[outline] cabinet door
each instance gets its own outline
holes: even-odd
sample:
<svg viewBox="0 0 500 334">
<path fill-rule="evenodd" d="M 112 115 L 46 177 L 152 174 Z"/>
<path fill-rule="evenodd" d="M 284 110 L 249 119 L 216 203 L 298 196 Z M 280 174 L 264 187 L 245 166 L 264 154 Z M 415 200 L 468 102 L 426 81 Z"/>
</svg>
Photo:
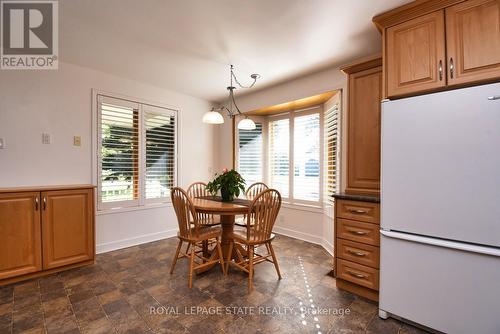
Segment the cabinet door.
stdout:
<svg viewBox="0 0 500 334">
<path fill-rule="evenodd" d="M 448 67 L 448 83 L 452 85 L 469 83 L 473 82 L 500 78 L 500 1 L 496 0 L 471 0 L 453 6 L 446 9 L 446 15 Z"/>
<path fill-rule="evenodd" d="M 0 279 L 12 277 L 34 272 L 41 270 L 41 242 L 39 192 L 24 192 L 22 193 L 12 193 L 0 194 Z"/>
<path fill-rule="evenodd" d="M 382 68 L 378 67 L 355 73 L 349 75 L 349 102 L 347 118 L 348 126 L 347 181 L 346 192 L 351 193 L 374 194 L 378 194 L 380 185 L 380 116 L 382 93 L 381 95 L 382 81 Z"/>
<path fill-rule="evenodd" d="M 386 30 L 386 59 L 387 93 L 388 97 L 393 97 L 431 90 L 446 86 L 445 67 L 445 35 L 444 12 L 438 11 L 391 27 Z"/>
<path fill-rule="evenodd" d="M 93 259 L 94 257 L 93 202 L 92 189 L 80 189 L 78 190 L 66 190 L 42 192 L 42 227 L 43 249 L 43 268 L 48 269 Z"/>
</svg>

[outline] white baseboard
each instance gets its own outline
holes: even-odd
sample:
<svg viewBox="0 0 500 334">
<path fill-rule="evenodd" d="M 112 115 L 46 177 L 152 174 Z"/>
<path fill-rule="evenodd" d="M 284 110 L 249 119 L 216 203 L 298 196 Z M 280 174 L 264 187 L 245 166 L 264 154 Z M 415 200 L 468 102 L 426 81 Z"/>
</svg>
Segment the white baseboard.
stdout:
<svg viewBox="0 0 500 334">
<path fill-rule="evenodd" d="M 301 240 L 319 245 L 323 247 L 329 254 L 333 256 L 333 245 L 325 239 L 319 236 L 310 234 L 303 232 L 275 225 L 272 232 L 290 237 Z"/>
<path fill-rule="evenodd" d="M 141 244 L 160 240 L 176 236 L 178 229 L 172 229 L 159 232 L 147 234 L 131 238 L 114 241 L 105 243 L 97 244 L 96 247 L 96 253 L 99 254 L 108 252 Z"/>
<path fill-rule="evenodd" d="M 172 229 L 155 233 L 147 234 L 136 237 L 98 244 L 96 246 L 96 253 L 99 254 L 134 246 L 141 244 L 160 240 L 176 236 L 178 229 Z M 333 256 L 333 245 L 325 239 L 318 236 L 275 225 L 273 231 L 279 234 L 301 240 L 322 246 L 329 254 Z"/>
</svg>

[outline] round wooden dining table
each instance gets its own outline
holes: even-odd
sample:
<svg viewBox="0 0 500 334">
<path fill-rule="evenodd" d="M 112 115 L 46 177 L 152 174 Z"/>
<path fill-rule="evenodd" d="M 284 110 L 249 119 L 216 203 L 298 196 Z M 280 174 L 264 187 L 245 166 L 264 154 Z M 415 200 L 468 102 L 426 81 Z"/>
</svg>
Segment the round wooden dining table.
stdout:
<svg viewBox="0 0 500 334">
<path fill-rule="evenodd" d="M 222 202 L 219 197 L 198 197 L 191 200 L 197 212 L 216 215 L 220 216 L 222 230 L 221 245 L 223 254 L 226 260 L 231 240 L 230 236 L 234 229 L 235 217 L 237 215 L 242 215 L 248 212 L 251 201 L 244 199 L 236 199 L 232 202 Z M 217 252 L 212 252 L 211 259 L 216 259 L 218 256 Z M 235 247 L 235 251 L 238 251 L 239 247 Z"/>
</svg>

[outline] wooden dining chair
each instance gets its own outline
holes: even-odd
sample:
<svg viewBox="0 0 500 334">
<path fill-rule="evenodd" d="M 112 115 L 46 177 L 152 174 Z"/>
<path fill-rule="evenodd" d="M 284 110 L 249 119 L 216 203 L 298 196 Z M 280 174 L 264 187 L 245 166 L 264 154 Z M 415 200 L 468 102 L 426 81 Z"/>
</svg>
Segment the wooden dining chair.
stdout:
<svg viewBox="0 0 500 334">
<path fill-rule="evenodd" d="M 186 257 L 190 259 L 188 282 L 188 287 L 192 288 L 192 283 L 193 271 L 204 268 L 218 262 L 220 263 L 222 270 L 225 276 L 226 272 L 220 241 L 222 231 L 220 227 L 216 226 L 205 226 L 199 223 L 198 215 L 188 194 L 182 189 L 178 187 L 171 188 L 171 197 L 173 206 L 177 217 L 179 228 L 178 236 L 179 240 L 175 256 L 172 263 L 170 274 L 173 273 L 176 263 L 179 258 Z M 213 251 L 218 251 L 218 259 L 213 260 L 205 256 L 203 250 L 199 250 L 203 242 L 210 240 L 215 240 L 215 247 Z M 183 242 L 187 242 L 189 246 L 186 252 L 181 252 Z M 197 263 L 195 259 L 202 261 Z"/>
<path fill-rule="evenodd" d="M 247 218 L 247 230 L 236 230 L 231 233 L 230 237 L 232 240 L 229 247 L 226 267 L 226 274 L 229 268 L 229 263 L 248 273 L 248 290 L 251 291 L 253 287 L 253 283 L 254 265 L 266 261 L 273 263 L 280 280 L 281 278 L 280 270 L 272 244 L 275 235 L 272 230 L 281 206 L 281 196 L 277 190 L 269 189 L 262 192 L 254 198 L 248 209 Z M 239 257 L 233 261 L 230 260 L 235 242 L 245 246 L 247 251 L 247 257 Z M 255 247 L 264 244 L 268 254 L 262 255 L 255 253 Z"/>
<path fill-rule="evenodd" d="M 257 182 L 255 183 L 254 183 L 248 187 L 245 193 L 245 197 L 249 200 L 253 200 L 256 196 L 265 190 L 269 189 L 267 185 L 265 183 L 261 182 Z M 235 225 L 242 227 L 246 227 L 247 226 L 247 222 L 246 215 L 245 215 L 241 217 L 237 217 L 235 221 Z"/>
<path fill-rule="evenodd" d="M 207 196 L 212 196 L 206 189 L 207 184 L 203 182 L 195 182 L 190 185 L 187 190 L 187 193 L 190 198 L 202 197 Z M 202 213 L 198 212 L 198 220 L 201 225 L 208 226 L 220 225 L 220 218 L 212 214 Z"/>
</svg>

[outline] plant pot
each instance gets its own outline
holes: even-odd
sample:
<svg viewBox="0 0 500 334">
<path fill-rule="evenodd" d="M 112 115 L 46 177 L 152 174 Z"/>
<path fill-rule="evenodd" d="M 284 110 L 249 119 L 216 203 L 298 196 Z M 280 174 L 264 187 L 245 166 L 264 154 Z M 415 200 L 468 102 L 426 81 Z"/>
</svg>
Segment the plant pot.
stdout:
<svg viewBox="0 0 500 334">
<path fill-rule="evenodd" d="M 228 190 L 224 188 L 221 188 L 221 193 L 222 201 L 225 202 L 230 202 L 234 200 L 234 196 L 233 193 Z"/>
</svg>

